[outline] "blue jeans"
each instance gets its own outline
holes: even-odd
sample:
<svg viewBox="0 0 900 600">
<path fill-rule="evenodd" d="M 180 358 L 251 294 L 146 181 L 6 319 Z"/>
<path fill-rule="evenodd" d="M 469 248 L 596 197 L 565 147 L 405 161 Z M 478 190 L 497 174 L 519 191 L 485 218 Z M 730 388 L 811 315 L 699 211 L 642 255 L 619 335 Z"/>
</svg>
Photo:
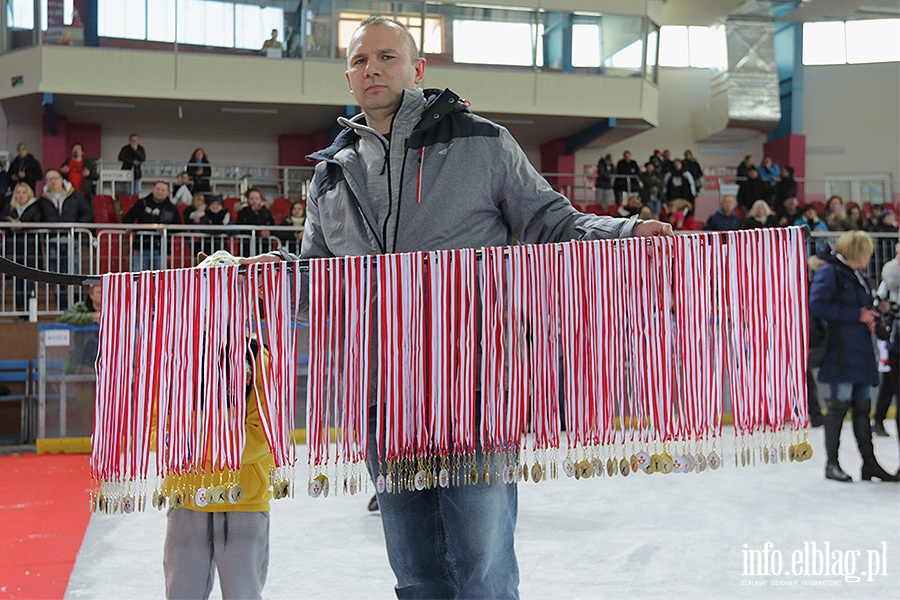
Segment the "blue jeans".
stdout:
<svg viewBox="0 0 900 600">
<path fill-rule="evenodd" d="M 125 182 L 126 193 L 132 195 L 140 195 L 141 179 L 137 178 L 130 182 Z"/>
<path fill-rule="evenodd" d="M 162 268 L 161 257 L 161 250 L 145 248 L 134 250 L 132 257 L 131 271 L 158 270 Z"/>
<path fill-rule="evenodd" d="M 496 480 L 489 485 L 482 484 L 430 489 L 377 494 L 390 564 L 397 579 L 395 590 L 398 598 L 464 599 L 494 598 L 518 599 L 518 568 L 514 548 L 514 536 L 517 514 L 517 486 Z M 368 467 L 374 481 L 379 476 L 374 411 L 370 411 L 370 434 Z M 477 469 L 482 470 L 480 454 Z"/>
</svg>

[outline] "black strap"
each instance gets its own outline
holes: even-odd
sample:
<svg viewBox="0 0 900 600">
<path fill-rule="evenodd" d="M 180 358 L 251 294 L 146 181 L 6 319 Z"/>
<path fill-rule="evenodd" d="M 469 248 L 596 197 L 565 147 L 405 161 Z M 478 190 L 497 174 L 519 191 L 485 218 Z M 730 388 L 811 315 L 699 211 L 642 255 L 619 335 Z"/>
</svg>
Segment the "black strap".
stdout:
<svg viewBox="0 0 900 600">
<path fill-rule="evenodd" d="M 94 275 L 73 274 L 69 274 L 40 270 L 17 263 L 4 257 L 0 257 L 0 273 L 13 277 L 51 285 L 74 286 L 80 286 L 100 283 L 99 277 Z"/>
</svg>

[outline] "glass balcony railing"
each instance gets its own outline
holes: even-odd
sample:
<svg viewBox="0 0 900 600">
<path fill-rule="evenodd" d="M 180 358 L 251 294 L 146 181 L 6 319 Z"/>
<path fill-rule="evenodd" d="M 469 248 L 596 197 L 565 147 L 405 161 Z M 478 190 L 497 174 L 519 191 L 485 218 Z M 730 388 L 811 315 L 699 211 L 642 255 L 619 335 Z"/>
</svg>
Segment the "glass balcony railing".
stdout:
<svg viewBox="0 0 900 600">
<path fill-rule="evenodd" d="M 3 52 L 38 45 L 75 45 L 167 51 L 257 55 L 273 58 L 344 59 L 348 42 L 359 21 L 374 14 L 392 17 L 408 27 L 431 65 L 474 65 L 600 75 L 615 77 L 643 77 L 656 83 L 659 27 L 643 15 L 620 15 L 422 1 L 398 2 L 352 0 L 209 0 L 97 0 L 95 12 L 76 8 L 85 5 L 75 0 L 0 0 L 0 27 Z"/>
</svg>

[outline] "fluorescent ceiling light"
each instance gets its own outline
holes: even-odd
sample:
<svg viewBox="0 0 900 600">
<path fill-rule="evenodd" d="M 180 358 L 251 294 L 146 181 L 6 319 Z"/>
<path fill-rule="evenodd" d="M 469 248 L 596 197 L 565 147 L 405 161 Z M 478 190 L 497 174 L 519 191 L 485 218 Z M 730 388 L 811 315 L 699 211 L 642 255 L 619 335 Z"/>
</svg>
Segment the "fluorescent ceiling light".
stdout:
<svg viewBox="0 0 900 600">
<path fill-rule="evenodd" d="M 243 114 L 278 114 L 279 110 L 275 109 L 249 108 L 239 108 L 224 107 L 220 110 L 224 113 Z"/>
<path fill-rule="evenodd" d="M 103 108 L 111 108 L 134 109 L 136 104 L 130 103 L 100 102 L 86 101 L 76 101 L 74 105 L 82 107 Z"/>
</svg>

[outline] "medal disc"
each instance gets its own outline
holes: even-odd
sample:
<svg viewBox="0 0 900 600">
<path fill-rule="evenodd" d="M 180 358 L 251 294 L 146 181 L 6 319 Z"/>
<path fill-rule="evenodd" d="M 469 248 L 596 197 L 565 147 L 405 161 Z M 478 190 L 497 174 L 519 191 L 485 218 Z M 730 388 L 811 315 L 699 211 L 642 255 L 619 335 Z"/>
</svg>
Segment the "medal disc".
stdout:
<svg viewBox="0 0 900 600">
<path fill-rule="evenodd" d="M 414 477 L 414 481 L 415 489 L 418 491 L 425 489 L 426 475 L 424 470 L 421 470 L 416 473 Z"/>
<path fill-rule="evenodd" d="M 438 482 L 440 487 L 445 488 L 449 487 L 450 479 L 450 474 L 448 469 L 444 468 L 439 471 L 438 478 Z"/>
<path fill-rule="evenodd" d="M 228 499 L 231 504 L 236 504 L 240 502 L 243 497 L 243 487 L 239 484 L 234 484 L 228 491 Z"/>
<path fill-rule="evenodd" d="M 541 481 L 543 474 L 542 470 L 539 464 L 535 463 L 531 469 L 531 473 L 532 479 L 534 483 L 538 483 Z"/>
<path fill-rule="evenodd" d="M 207 504 L 207 488 L 200 488 L 195 492 L 194 499 L 194 504 L 199 507 L 205 507 Z"/>
<path fill-rule="evenodd" d="M 576 473 L 575 464 L 570 458 L 566 458 L 563 462 L 563 470 L 567 477 L 574 477 Z"/>
</svg>

